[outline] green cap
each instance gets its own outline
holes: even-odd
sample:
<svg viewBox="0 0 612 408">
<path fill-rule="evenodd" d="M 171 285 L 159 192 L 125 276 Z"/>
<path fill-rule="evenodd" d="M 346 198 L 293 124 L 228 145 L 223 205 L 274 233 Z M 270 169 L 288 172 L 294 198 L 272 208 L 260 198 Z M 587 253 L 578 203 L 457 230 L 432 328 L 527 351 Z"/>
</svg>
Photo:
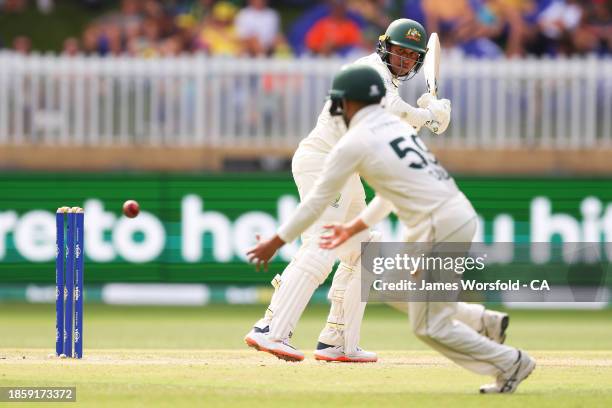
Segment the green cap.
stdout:
<svg viewBox="0 0 612 408">
<path fill-rule="evenodd" d="M 329 95 L 332 100 L 336 100 L 343 99 L 362 102 L 369 104 L 375 104 L 379 103 L 386 93 L 386 89 L 383 80 L 376 70 L 370 66 L 358 64 L 353 64 L 344 68 L 335 75 Z"/>
</svg>

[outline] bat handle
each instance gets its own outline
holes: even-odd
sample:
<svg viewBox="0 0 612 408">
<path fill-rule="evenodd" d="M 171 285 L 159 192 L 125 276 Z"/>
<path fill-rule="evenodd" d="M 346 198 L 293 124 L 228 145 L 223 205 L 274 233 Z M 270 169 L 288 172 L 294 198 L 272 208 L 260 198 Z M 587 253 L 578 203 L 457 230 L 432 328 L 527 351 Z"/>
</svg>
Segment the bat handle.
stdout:
<svg viewBox="0 0 612 408">
<path fill-rule="evenodd" d="M 434 81 L 434 82 L 433 86 L 430 86 L 429 82 L 428 85 L 428 92 L 433 96 L 436 98 L 437 98 L 438 86 L 437 81 Z"/>
</svg>

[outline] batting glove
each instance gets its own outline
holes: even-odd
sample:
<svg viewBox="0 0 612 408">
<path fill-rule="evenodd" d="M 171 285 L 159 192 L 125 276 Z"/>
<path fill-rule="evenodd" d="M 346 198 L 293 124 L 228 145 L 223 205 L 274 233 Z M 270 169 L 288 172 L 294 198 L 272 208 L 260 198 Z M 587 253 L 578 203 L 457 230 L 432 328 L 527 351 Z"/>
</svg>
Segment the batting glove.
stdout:
<svg viewBox="0 0 612 408">
<path fill-rule="evenodd" d="M 417 99 L 417 106 L 421 108 L 427 109 L 430 103 L 436 99 L 433 95 L 428 92 L 427 92 L 423 94 Z"/>
<path fill-rule="evenodd" d="M 450 100 L 446 99 L 442 99 L 438 100 L 434 98 L 434 99 L 429 101 L 427 108 L 432 114 L 432 121 L 427 122 L 425 126 L 429 128 L 433 132 L 436 134 L 440 134 L 444 132 L 450 124 L 451 110 L 451 104 Z"/>
</svg>

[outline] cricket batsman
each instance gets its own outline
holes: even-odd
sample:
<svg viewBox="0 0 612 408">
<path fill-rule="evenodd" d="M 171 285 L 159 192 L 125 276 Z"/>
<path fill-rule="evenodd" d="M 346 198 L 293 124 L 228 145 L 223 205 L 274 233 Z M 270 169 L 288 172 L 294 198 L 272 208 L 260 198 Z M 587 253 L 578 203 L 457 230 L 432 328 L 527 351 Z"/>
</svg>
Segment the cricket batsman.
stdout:
<svg viewBox="0 0 612 408">
<path fill-rule="evenodd" d="M 290 219 L 281 226 L 274 237 L 260 243 L 248 252 L 249 260 L 265 264 L 284 243 L 292 241 L 317 221 L 327 208 L 357 173 L 361 175 L 375 191 L 377 196 L 368 207 L 346 224 L 330 226 L 334 231 L 333 236 L 324 239 L 322 247 L 335 248 L 352 236 L 357 237 L 393 210 L 407 229 L 406 242 L 454 243 L 471 243 L 476 230 L 477 215 L 471 204 L 452 179 L 419 138 L 414 128 L 378 105 L 385 92 L 385 84 L 376 70 L 368 66 L 356 64 L 342 70 L 335 76 L 330 93 L 330 115 L 341 116 L 349 130 L 334 147 L 327 157 L 320 177 Z M 494 376 L 495 383 L 481 386 L 481 393 L 512 393 L 535 368 L 535 362 L 526 352 L 493 341 L 455 318 L 458 303 L 442 301 L 431 302 L 428 296 L 425 300 L 408 302 L 411 327 L 417 337 L 452 361 L 475 373 Z M 335 252 L 320 252 L 320 258 L 327 256 L 328 262 L 334 262 Z"/>
<path fill-rule="evenodd" d="M 275 291 L 264 317 L 257 322 L 245 338 L 246 344 L 259 350 L 268 352 L 286 360 L 301 361 L 305 355 L 289 344 L 289 339 L 303 311 L 316 288 L 326 280 L 336 260 L 318 248 L 318 239 L 326 224 L 349 221 L 366 207 L 365 193 L 358 174 L 350 175 L 343 188 L 338 191 L 318 220 L 302 233 L 302 246 L 281 276 L 277 275 L 272 281 Z M 437 134 L 442 133 L 449 126 L 451 109 L 449 99 L 437 100 L 428 93 L 421 96 L 414 107 L 402 100 L 398 91 L 401 82 L 414 76 L 422 66 L 427 49 L 427 35 L 422 25 L 408 18 L 393 21 L 380 38 L 376 52 L 358 60 L 355 64 L 371 66 L 384 79 L 385 109 L 413 128 L 428 127 Z M 373 362 L 377 360 L 376 354 L 359 348 L 358 344 L 365 303 L 360 301 L 359 283 L 360 275 L 360 242 L 378 241 L 378 232 L 363 231 L 334 254 L 340 260 L 328 296 L 331 306 L 327 322 L 319 337 L 315 358 L 319 360 L 353 362 Z M 346 131 L 346 123 L 330 114 L 331 101 L 327 101 L 313 130 L 300 144 L 292 159 L 292 172 L 301 200 L 305 199 L 322 173 L 322 165 L 330 152 Z M 487 310 L 481 305 L 461 303 L 457 308 L 457 319 L 486 334 L 499 343 L 504 341 L 508 318 L 506 314 Z M 374 98 L 382 98 L 382 92 Z"/>
</svg>

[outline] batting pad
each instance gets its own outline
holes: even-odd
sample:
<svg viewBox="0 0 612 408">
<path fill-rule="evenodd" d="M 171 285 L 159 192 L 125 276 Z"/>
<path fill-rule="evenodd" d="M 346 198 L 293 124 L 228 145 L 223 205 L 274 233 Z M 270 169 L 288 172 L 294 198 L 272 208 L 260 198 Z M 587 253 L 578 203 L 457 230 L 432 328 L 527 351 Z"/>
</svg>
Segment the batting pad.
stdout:
<svg viewBox="0 0 612 408">
<path fill-rule="evenodd" d="M 291 264 L 283 273 L 282 282 L 275 294 L 275 308 L 272 312 L 272 319 L 270 323 L 270 338 L 274 340 L 284 340 L 293 332 L 302 313 L 317 287 L 328 277 L 335 259 L 333 252 L 309 246 L 303 246 L 300 250 Z"/>
</svg>

